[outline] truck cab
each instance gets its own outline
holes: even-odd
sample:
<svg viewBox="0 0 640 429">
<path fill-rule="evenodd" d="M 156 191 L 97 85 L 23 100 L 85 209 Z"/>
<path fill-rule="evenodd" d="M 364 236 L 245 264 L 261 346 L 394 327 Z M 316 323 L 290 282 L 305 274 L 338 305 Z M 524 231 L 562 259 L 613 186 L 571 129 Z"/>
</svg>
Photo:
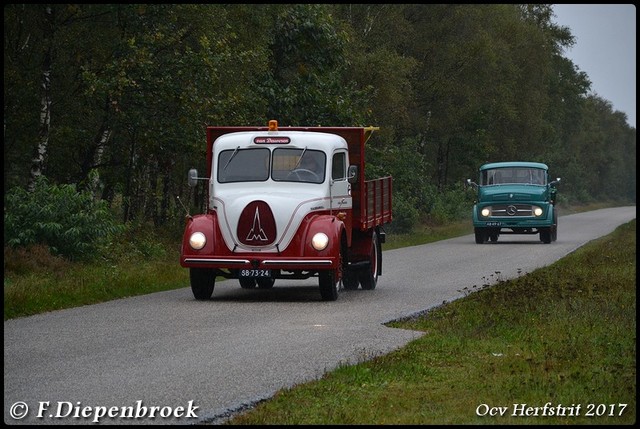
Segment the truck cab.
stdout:
<svg viewBox="0 0 640 429">
<path fill-rule="evenodd" d="M 467 179 L 467 184 L 475 189 L 477 193 L 472 215 L 476 244 L 496 242 L 501 234 L 539 234 L 540 241 L 547 244 L 557 240 L 558 214 L 556 204 L 557 185 L 561 179 L 550 180 L 547 164 L 535 162 L 497 162 L 482 165 L 479 170 L 478 183 Z"/>
<path fill-rule="evenodd" d="M 318 277 L 322 300 L 335 300 L 342 283 L 348 288 L 372 289 L 380 271 L 380 242 L 384 241 L 384 234 L 379 227 L 385 221 L 390 221 L 390 176 L 386 192 L 380 192 L 379 198 L 385 196 L 389 199 L 373 206 L 386 208 L 387 217 L 378 221 L 369 222 L 368 181 L 364 180 L 364 144 L 370 133 L 363 127 L 341 128 L 278 128 L 277 121 L 271 121 L 269 127 L 208 127 L 207 175 L 201 178 L 193 168 L 189 173 L 189 185 L 194 186 L 201 181 L 207 182 L 206 213 L 188 217 L 181 252 L 181 265 L 190 269 L 191 286 L 196 299 L 210 299 L 214 288 L 215 276 L 238 279 L 242 288 L 272 288 L 276 279 L 299 279 Z M 371 263 L 372 242 L 375 247 L 375 262 Z"/>
</svg>

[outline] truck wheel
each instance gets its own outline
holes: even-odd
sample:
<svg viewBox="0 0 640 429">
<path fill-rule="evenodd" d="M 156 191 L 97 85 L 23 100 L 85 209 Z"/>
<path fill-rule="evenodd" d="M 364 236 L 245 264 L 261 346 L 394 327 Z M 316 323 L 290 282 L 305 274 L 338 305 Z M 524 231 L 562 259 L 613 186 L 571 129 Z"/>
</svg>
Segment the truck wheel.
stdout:
<svg viewBox="0 0 640 429">
<path fill-rule="evenodd" d="M 554 210 L 554 223 L 552 227 L 551 238 L 554 243 L 557 239 L 557 228 L 558 224 L 557 217 L 557 211 Z"/>
<path fill-rule="evenodd" d="M 544 228 L 540 230 L 540 239 L 544 244 L 548 244 L 551 243 L 552 239 L 552 235 L 551 228 Z"/>
<path fill-rule="evenodd" d="M 336 279 L 337 275 L 337 271 L 331 270 L 324 271 L 319 271 L 319 286 L 321 297 L 323 301 L 335 301 L 338 297 L 339 283 Z"/>
<path fill-rule="evenodd" d="M 372 240 L 370 253 L 369 258 L 370 263 L 368 268 L 360 274 L 360 283 L 363 290 L 374 290 L 377 284 L 378 274 L 378 265 L 380 261 L 379 246 L 377 235 L 377 233 L 375 230 L 372 235 Z"/>
<path fill-rule="evenodd" d="M 275 282 L 275 279 L 271 278 L 258 278 L 257 281 L 258 288 L 263 289 L 268 289 L 272 288 Z"/>
<path fill-rule="evenodd" d="M 357 273 L 354 269 L 349 269 L 348 262 L 345 257 L 343 260 L 343 264 L 342 281 L 343 285 L 346 290 L 357 290 L 359 286 L 359 281 Z M 345 238 L 342 245 L 343 247 L 343 256 L 348 254 L 346 242 Z"/>
<path fill-rule="evenodd" d="M 487 240 L 487 235 L 482 228 L 475 228 L 474 230 L 475 236 L 475 240 L 476 244 L 484 244 Z"/>
<path fill-rule="evenodd" d="M 240 278 L 239 281 L 241 288 L 246 289 L 251 289 L 255 288 L 256 284 L 256 279 L 252 278 Z"/>
<path fill-rule="evenodd" d="M 207 300 L 211 298 L 215 285 L 215 269 L 203 268 L 190 268 L 190 282 L 192 291 L 196 300 Z"/>
<path fill-rule="evenodd" d="M 343 273 L 343 284 L 346 290 L 357 290 L 359 286 L 359 282 L 357 274 L 351 271 Z"/>
<path fill-rule="evenodd" d="M 324 270 L 319 272 L 319 287 L 322 300 L 327 301 L 333 301 L 337 300 L 340 287 L 341 279 L 344 275 L 345 270 L 344 269 L 345 259 L 343 246 L 340 247 L 338 269 L 334 270 Z"/>
</svg>

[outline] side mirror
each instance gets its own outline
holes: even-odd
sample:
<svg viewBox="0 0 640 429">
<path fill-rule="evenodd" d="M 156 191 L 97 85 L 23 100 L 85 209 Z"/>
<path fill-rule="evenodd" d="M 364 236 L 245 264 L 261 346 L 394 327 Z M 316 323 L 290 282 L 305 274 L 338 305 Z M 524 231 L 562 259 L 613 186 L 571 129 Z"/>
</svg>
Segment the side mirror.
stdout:
<svg viewBox="0 0 640 429">
<path fill-rule="evenodd" d="M 190 169 L 188 173 L 188 186 L 190 187 L 194 187 L 197 185 L 198 175 L 197 169 Z"/>
<path fill-rule="evenodd" d="M 349 183 L 353 183 L 357 182 L 358 177 L 358 166 L 356 165 L 350 165 L 347 172 L 347 178 L 349 182 Z"/>
<path fill-rule="evenodd" d="M 548 184 L 551 186 L 553 186 L 559 184 L 561 182 L 561 178 L 556 178 L 556 179 Z"/>
<path fill-rule="evenodd" d="M 475 189 L 477 189 L 478 185 L 470 179 L 466 179 L 466 185 Z"/>
</svg>

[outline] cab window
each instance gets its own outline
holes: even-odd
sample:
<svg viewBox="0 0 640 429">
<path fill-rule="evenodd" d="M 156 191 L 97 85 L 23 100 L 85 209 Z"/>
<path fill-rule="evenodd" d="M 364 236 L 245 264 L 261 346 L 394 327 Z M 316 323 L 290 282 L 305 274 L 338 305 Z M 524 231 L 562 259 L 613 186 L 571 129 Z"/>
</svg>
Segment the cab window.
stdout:
<svg viewBox="0 0 640 429">
<path fill-rule="evenodd" d="M 335 153 L 333 157 L 332 164 L 332 180 L 346 180 L 346 155 L 343 151 L 339 153 Z"/>
</svg>

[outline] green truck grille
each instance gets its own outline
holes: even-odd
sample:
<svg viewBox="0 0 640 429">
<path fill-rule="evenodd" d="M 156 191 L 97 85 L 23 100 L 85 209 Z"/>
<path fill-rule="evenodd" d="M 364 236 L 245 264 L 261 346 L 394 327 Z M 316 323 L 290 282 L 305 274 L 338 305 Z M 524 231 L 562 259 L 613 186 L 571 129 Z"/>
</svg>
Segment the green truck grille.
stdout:
<svg viewBox="0 0 640 429">
<path fill-rule="evenodd" d="M 491 208 L 491 217 L 528 217 L 533 216 L 533 207 L 528 204 L 502 204 L 498 205 L 493 205 Z"/>
</svg>

